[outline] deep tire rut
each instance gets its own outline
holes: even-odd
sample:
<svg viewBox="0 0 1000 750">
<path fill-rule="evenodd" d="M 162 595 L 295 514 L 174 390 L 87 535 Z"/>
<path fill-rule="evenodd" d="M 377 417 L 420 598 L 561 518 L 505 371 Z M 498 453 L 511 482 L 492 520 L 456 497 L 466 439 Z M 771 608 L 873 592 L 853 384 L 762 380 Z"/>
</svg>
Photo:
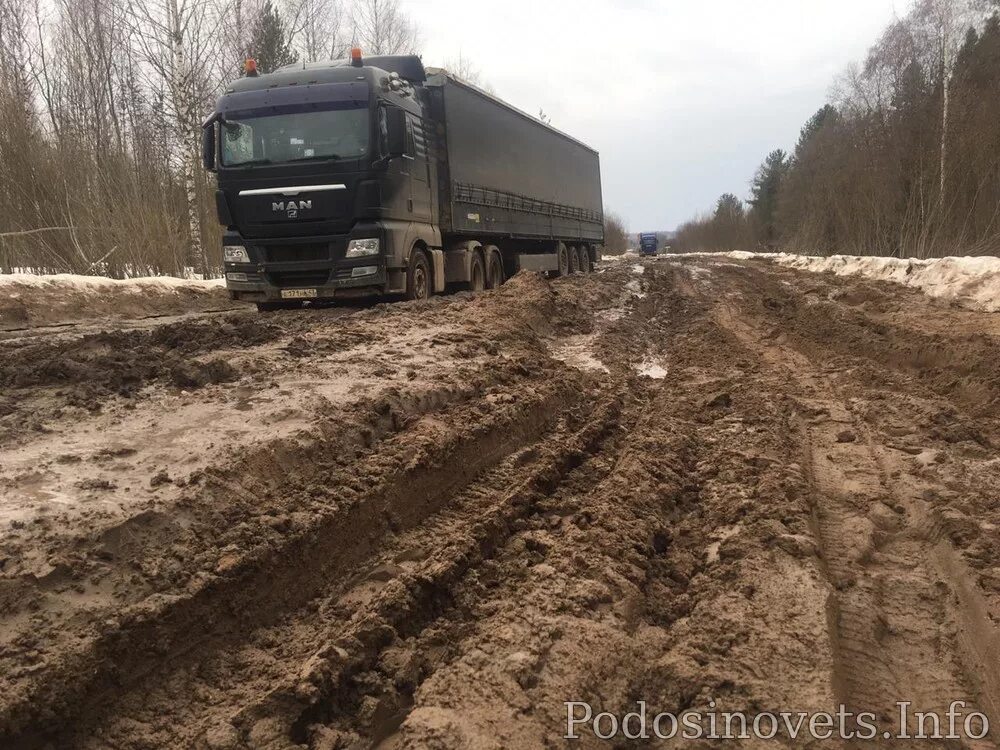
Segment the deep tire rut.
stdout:
<svg viewBox="0 0 1000 750">
<path fill-rule="evenodd" d="M 59 666 L 65 677 L 43 683 L 19 702 L 8 704 L 0 723 L 0 736 L 5 746 L 28 747 L 45 745 L 47 735 L 21 731 L 20 727 L 44 725 L 43 717 L 56 706 L 65 721 L 73 712 L 83 717 L 97 717 L 100 705 L 124 689 L 140 689 L 146 676 L 157 664 L 198 657 L 191 655 L 205 648 L 221 648 L 259 625 L 308 600 L 326 580 L 369 555 L 384 534 L 412 527 L 441 508 L 448 499 L 478 474 L 535 439 L 552 424 L 569 391 L 557 384 L 539 390 L 538 394 L 492 415 L 486 421 L 449 432 L 430 421 L 426 423 L 434 442 L 428 439 L 419 458 L 410 451 L 396 459 L 392 455 L 393 440 L 387 441 L 389 463 L 381 484 L 347 505 L 317 516 L 307 528 L 286 538 L 280 546 L 255 550 L 226 561 L 225 573 L 179 595 L 159 597 L 141 604 L 122 616 L 115 629 L 82 646 Z M 450 417 L 462 424 L 461 406 Z M 383 460 L 377 452 L 368 461 L 376 466 Z"/>
<path fill-rule="evenodd" d="M 821 549 L 831 583 L 831 634 L 835 655 L 835 683 L 842 701 L 852 713 L 875 712 L 879 718 L 878 742 L 886 742 L 901 729 L 901 710 L 907 711 L 907 731 L 914 734 L 919 712 L 944 717 L 955 700 L 964 702 L 963 713 L 986 712 L 993 727 L 998 727 L 996 681 L 979 677 L 987 663 L 981 659 L 996 646 L 979 642 L 975 634 L 995 630 L 979 609 L 959 593 L 966 575 L 955 577 L 940 557 L 958 559 L 953 550 L 932 532 L 930 516 L 920 499 L 901 493 L 884 465 L 885 450 L 874 441 L 866 425 L 852 414 L 849 402 L 825 373 L 795 349 L 776 343 L 748 319 L 725 309 L 719 317 L 742 341 L 757 349 L 767 365 L 784 373 L 796 385 L 803 406 L 802 429 L 808 437 L 804 462 L 813 497 Z M 990 737 L 980 741 L 963 737 L 961 747 L 996 748 Z"/>
<path fill-rule="evenodd" d="M 358 675 L 370 669 L 396 638 L 411 637 L 450 605 L 452 588 L 470 571 L 483 564 L 510 535 L 518 519 L 531 512 L 535 500 L 556 488 L 564 475 L 598 447 L 616 426 L 620 405 L 609 400 L 569 419 L 580 427 L 561 426 L 536 443 L 506 451 L 507 458 L 494 469 L 487 469 L 466 485 L 454 484 L 454 493 L 445 488 L 436 504 L 443 512 L 428 517 L 427 523 L 399 524 L 369 560 L 344 569 L 334 585 L 297 613 L 291 612 L 261 636 L 264 640 L 301 644 L 296 657 L 262 682 L 251 663 L 204 649 L 185 657 L 180 668 L 153 678 L 167 686 L 144 695 L 137 690 L 117 696 L 92 740 L 79 741 L 93 730 L 87 729 L 70 744 L 98 747 L 116 743 L 116 733 L 134 733 L 133 723 L 119 724 L 113 717 L 119 715 L 156 717 L 158 746 L 211 742 L 223 736 L 243 747 L 288 747 L 307 740 L 307 727 L 340 716 L 353 717 L 366 692 L 353 684 Z M 386 716 L 394 717 L 406 702 L 395 690 L 376 696 L 381 708 L 366 731 L 376 737 Z M 216 693 L 220 699 L 200 708 L 177 696 Z M 219 660 L 232 661 L 223 669 L 194 666 Z M 225 674 L 225 683 L 215 683 L 210 674 Z"/>
</svg>

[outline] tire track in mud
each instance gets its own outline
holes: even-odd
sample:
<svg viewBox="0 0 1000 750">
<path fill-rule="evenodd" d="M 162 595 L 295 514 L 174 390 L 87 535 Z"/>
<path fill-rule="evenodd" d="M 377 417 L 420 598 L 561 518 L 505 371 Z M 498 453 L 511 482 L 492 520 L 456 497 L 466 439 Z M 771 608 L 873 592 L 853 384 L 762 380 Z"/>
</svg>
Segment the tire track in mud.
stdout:
<svg viewBox="0 0 1000 750">
<path fill-rule="evenodd" d="M 338 711 L 303 735 L 311 748 L 366 746 L 374 739 L 380 747 L 540 747 L 565 734 L 565 700 L 587 700 L 598 710 L 624 714 L 642 697 L 658 710 L 681 711 L 723 697 L 732 708 L 807 702 L 818 710 L 829 708 L 828 672 L 815 666 L 827 655 L 824 601 L 805 535 L 806 509 L 798 500 L 796 478 L 769 455 L 780 455 L 781 435 L 765 421 L 781 413 L 755 396 L 758 384 L 730 367 L 718 353 L 739 350 L 727 333 L 704 317 L 712 305 L 676 289 L 684 279 L 670 268 L 664 274 L 648 269 L 643 294 L 591 342 L 612 374 L 608 386 L 628 395 L 623 430 L 570 474 L 512 536 L 483 576 L 470 576 L 456 588 L 455 605 L 406 644 L 391 646 L 374 672 L 391 677 L 416 652 L 419 668 L 412 703 L 398 730 L 383 737 L 363 728 L 364 717 L 380 714 L 378 699 Z M 673 372 L 662 381 L 633 375 L 645 358 L 668 354 Z M 761 659 L 782 670 L 780 684 L 760 671 Z M 608 745 L 586 732 L 582 748 Z"/>
<path fill-rule="evenodd" d="M 59 385 L 77 387 L 88 384 L 104 392 L 114 392 L 137 387 L 148 380 L 169 377 L 182 360 L 227 346 L 241 348 L 265 344 L 289 333 L 288 328 L 268 320 L 241 314 L 228 314 L 217 320 L 196 319 L 189 321 L 162 324 L 147 330 L 112 330 L 85 334 L 68 341 L 22 341 L 6 342 L 1 345 L 7 355 L 0 365 L 0 385 L 19 388 Z"/>
<path fill-rule="evenodd" d="M 423 507 L 428 522 L 394 523 L 394 534 L 371 534 L 389 547 L 366 562 L 336 569 L 348 578 L 302 612 L 273 627 L 266 641 L 305 643 L 294 658 L 263 681 L 251 679 L 254 668 L 220 648 L 198 649 L 153 682 L 169 685 L 172 679 L 185 687 L 155 688 L 143 698 L 137 688 L 117 697 L 89 741 L 82 739 L 92 731 L 83 728 L 72 744 L 94 748 L 122 742 L 127 746 L 152 742 L 158 746 L 190 745 L 238 734 L 237 746 L 281 746 L 302 733 L 303 717 L 326 715 L 331 705 L 358 702 L 349 684 L 354 676 L 370 667 L 388 646 L 385 638 L 412 632 L 448 605 L 450 588 L 472 569 L 483 563 L 511 532 L 518 519 L 529 513 L 536 496 L 548 492 L 617 426 L 618 404 L 608 401 L 570 417 L 570 423 L 584 422 L 583 427 L 559 426 L 536 444 L 522 439 L 503 450 L 510 458 L 468 483 L 435 484 L 433 491 L 438 497 L 433 508 Z M 356 604 L 347 618 L 323 622 L 322 611 L 346 600 Z M 219 700 L 198 709 L 182 696 L 200 696 L 213 690 Z M 221 684 L 201 675 L 206 660 L 222 662 L 208 670 L 223 676 Z M 144 739 L 138 729 L 144 716 L 160 728 Z M 409 502 L 421 495 L 410 486 Z M 440 518 L 432 515 L 438 508 L 446 509 Z M 125 723 L 116 722 L 116 716 L 129 717 Z M 470 451 L 483 445 L 468 443 Z M 219 705 L 230 706 L 228 715 Z"/>
<path fill-rule="evenodd" d="M 78 726 L 63 737 L 85 746 L 177 745 L 205 740 L 212 746 L 282 747 L 335 715 L 350 716 L 350 725 L 371 738 L 383 733 L 384 708 L 373 712 L 374 722 L 363 728 L 354 717 L 355 706 L 385 705 L 385 696 L 349 684 L 393 649 L 392 638 L 409 638 L 451 605 L 451 589 L 487 562 L 533 511 L 538 499 L 553 493 L 590 453 L 601 453 L 600 445 L 610 432 L 619 432 L 619 396 L 601 396 L 580 387 L 577 376 L 557 379 L 548 389 L 557 391 L 549 405 L 531 404 L 523 406 L 528 413 L 548 416 L 547 425 L 560 413 L 567 424 L 523 451 L 509 445 L 507 463 L 468 484 L 468 476 L 440 495 L 441 517 L 408 525 L 393 523 L 387 530 L 371 529 L 368 534 L 397 551 L 411 534 L 437 543 L 437 536 L 445 540 L 444 547 L 413 568 L 406 550 L 388 558 L 375 554 L 379 564 L 361 563 L 359 587 L 337 588 L 328 600 L 361 597 L 374 580 L 377 593 L 360 607 L 349 607 L 347 620 L 312 632 L 312 649 L 291 659 L 291 676 L 269 680 L 269 688 L 259 698 L 238 690 L 235 681 L 241 670 L 237 656 L 227 668 L 204 667 L 204 656 L 210 662 L 226 649 L 198 649 L 181 657 L 176 685 L 161 673 L 154 682 L 164 685 L 162 701 L 142 706 L 138 684 L 120 692 L 93 722 Z M 191 718 L 210 710 L 216 701 L 234 709 L 221 723 Z M 450 467 L 468 465 L 469 455 L 443 456 L 439 463 Z M 224 675 L 223 686 L 210 687 L 211 679 L 197 674 L 203 668 Z M 289 628 L 301 628 L 311 615 L 293 616 Z M 197 696 L 193 715 L 184 713 L 188 694 Z M 461 514 L 461 507 L 479 504 L 478 515 Z M 468 447 L 472 454 L 482 454 L 484 445 L 473 443 Z M 494 407 L 511 403 L 498 392 Z M 239 649 L 248 639 L 241 635 L 233 641 Z M 427 530 L 447 527 L 451 516 L 451 532 Z M 308 569 L 308 564 L 296 563 L 295 569 Z M 209 693 L 217 697 L 210 703 L 204 699 Z M 316 643 L 330 643 L 317 651 Z M 227 702 L 228 691 L 235 702 Z M 430 419 L 440 424 L 437 414 Z"/>
<path fill-rule="evenodd" d="M 600 452 L 611 434 L 619 432 L 620 405 L 613 401 L 600 404 L 582 427 L 567 433 L 565 427 L 516 455 L 508 463 L 467 488 L 454 503 L 456 507 L 434 526 L 442 527 L 420 536 L 439 536 L 446 541 L 419 566 L 397 578 L 367 606 L 354 612 L 345 628 L 332 631 L 336 635 L 309 659 L 295 683 L 278 687 L 263 702 L 243 708 L 234 723 L 251 739 L 262 722 L 273 739 L 301 743 L 335 735 L 329 729 L 335 724 L 373 744 L 383 741 L 405 718 L 415 693 L 434 667 L 429 663 L 421 673 L 410 672 L 406 681 L 383 675 L 377 680 L 358 679 L 362 674 L 376 672 L 387 653 L 410 639 L 419 638 L 433 621 L 453 609 L 456 588 L 492 560 L 526 518 L 538 512 L 538 504 L 551 495 L 588 456 Z M 396 556 L 407 557 L 408 540 L 402 539 L 396 544 L 405 550 Z M 461 509 L 467 505 L 480 508 L 473 518 Z"/>
<path fill-rule="evenodd" d="M 461 407 L 418 421 L 366 460 L 381 479 L 346 503 L 335 503 L 308 519 L 306 525 L 284 536 L 277 545 L 259 545 L 223 558 L 215 575 L 205 577 L 177 595 L 154 597 L 123 612 L 112 629 L 84 642 L 62 657 L 53 674 L 7 706 L 0 720 L 0 737 L 6 746 L 35 746 L 44 744 L 45 737 L 25 734 L 28 727 L 45 726 L 56 713 L 64 725 L 73 714 L 95 714 L 98 706 L 123 689 L 136 689 L 155 665 L 181 658 L 193 648 L 216 648 L 242 637 L 250 629 L 307 600 L 325 580 L 369 553 L 381 537 L 411 527 L 438 510 L 461 487 L 548 428 L 568 396 L 567 383 L 553 382 L 523 394 L 519 401 L 481 414 Z M 301 486 L 336 482 L 336 476 L 309 475 L 310 467 L 308 461 L 297 464 L 307 474 L 296 477 Z M 311 471 L 325 469 L 322 462 Z"/>
<path fill-rule="evenodd" d="M 933 527 L 932 513 L 915 489 L 897 480 L 903 469 L 854 410 L 836 379 L 843 369 L 818 367 L 816 345 L 811 345 L 809 358 L 775 336 L 767 321 L 723 305 L 718 314 L 720 322 L 758 352 L 765 363 L 792 381 L 802 407 L 801 426 L 806 437 L 804 463 L 808 482 L 813 488 L 817 531 L 831 584 L 831 634 L 835 652 L 835 683 L 841 701 L 853 712 L 874 711 L 879 717 L 878 744 L 900 730 L 898 701 L 909 701 L 909 731 L 914 732 L 916 712 L 934 713 L 943 718 L 953 701 L 965 701 L 964 714 L 983 710 L 996 728 L 998 684 L 989 665 L 996 664 L 998 635 L 981 596 L 969 588 L 970 576 L 954 548 Z M 994 740 L 962 738 L 960 747 L 996 747 Z M 751 272 L 756 292 L 769 293 Z"/>
<path fill-rule="evenodd" d="M 356 564 L 390 539 L 439 511 L 468 481 L 547 432 L 572 404 L 588 402 L 578 375 L 547 360 L 537 335 L 581 320 L 572 303 L 554 308 L 555 293 L 539 278 L 522 278 L 494 294 L 442 300 L 423 306 L 404 305 L 375 309 L 347 328 L 378 335 L 384 351 L 409 361 L 415 344 L 439 353 L 442 365 L 417 378 L 416 397 L 395 385 L 340 411 L 329 403 L 306 432 L 258 444 L 241 460 L 216 463 L 183 484 L 186 494 L 157 511 L 143 512 L 91 539 L 84 528 L 57 580 L 0 579 L 1 600 L 24 611 L 2 621 L 5 692 L 0 718 L 0 745 L 19 747 L 44 746 L 49 738 L 73 736 L 114 697 L 140 690 L 157 668 L 244 641 L 247 634 L 298 607 L 327 583 L 329 576 Z M 308 337 L 294 344 L 296 357 L 323 356 L 359 343 L 338 325 L 334 339 L 311 316 L 297 316 Z M 479 324 L 502 312 L 493 329 L 494 342 L 461 322 L 471 314 Z M 372 360 L 361 352 L 351 355 L 359 367 Z"/>
<path fill-rule="evenodd" d="M 608 536 L 620 541 L 626 528 L 638 551 L 623 549 L 618 553 L 632 562 L 651 559 L 664 550 L 666 517 L 656 519 L 633 508 L 622 508 L 621 519 L 608 519 L 603 503 L 587 501 L 586 495 L 608 490 L 604 483 L 624 465 L 626 473 L 635 470 L 638 456 L 628 454 L 628 436 L 647 429 L 640 405 L 633 403 L 627 414 L 597 417 L 554 455 L 527 465 L 524 477 L 511 486 L 509 473 L 500 509 L 503 520 L 491 518 L 463 526 L 462 556 L 472 549 L 473 566 L 437 570 L 449 577 L 449 595 L 444 607 L 397 630 L 350 682 L 340 672 L 332 686 L 320 690 L 320 699 L 298 717 L 289 737 L 312 748 L 347 746 L 395 747 L 402 743 L 424 747 L 435 736 L 449 746 L 464 746 L 474 742 L 475 734 L 456 734 L 450 719 L 424 735 L 427 714 L 438 712 L 432 701 L 416 697 L 425 691 L 433 694 L 436 685 L 466 682 L 465 660 L 486 661 L 479 679 L 485 686 L 508 680 L 539 704 L 549 703 L 540 687 L 550 657 L 574 638 L 568 627 L 552 623 L 537 609 L 540 593 L 533 586 L 538 577 L 546 590 L 555 586 L 563 595 L 540 594 L 559 610 L 582 605 L 609 610 L 612 597 L 595 570 L 586 569 L 599 560 L 590 555 L 594 537 Z M 517 601 L 523 609 L 523 616 L 536 624 L 537 632 L 517 641 L 515 652 L 507 653 L 509 606 Z M 567 551 L 564 536 L 570 530 L 581 537 L 574 546 L 583 569 L 561 584 L 554 566 L 563 569 Z M 489 713 L 470 704 L 463 709 L 471 724 L 488 720 Z M 629 606 L 637 610 L 627 618 L 635 622 L 642 604 L 637 588 Z M 501 699 L 494 707 L 499 718 L 511 709 Z M 415 710 L 415 727 L 402 727 Z M 501 741 L 509 746 L 527 746 L 514 740 Z M 344 653 L 350 652 L 350 639 L 343 639 Z M 639 581 L 620 582 L 632 590 Z"/>
<path fill-rule="evenodd" d="M 67 340 L 89 334 L 101 333 L 112 327 L 117 330 L 150 329 L 173 323 L 189 322 L 200 319 L 210 319 L 237 314 L 252 315 L 251 309 L 239 302 L 231 305 L 221 305 L 201 311 L 169 312 L 152 314 L 141 317 L 115 319 L 112 324 L 92 320 L 59 322 L 46 325 L 0 328 L 0 342 L 17 342 L 18 346 L 30 342 L 36 343 L 42 341 L 60 339 Z"/>
</svg>

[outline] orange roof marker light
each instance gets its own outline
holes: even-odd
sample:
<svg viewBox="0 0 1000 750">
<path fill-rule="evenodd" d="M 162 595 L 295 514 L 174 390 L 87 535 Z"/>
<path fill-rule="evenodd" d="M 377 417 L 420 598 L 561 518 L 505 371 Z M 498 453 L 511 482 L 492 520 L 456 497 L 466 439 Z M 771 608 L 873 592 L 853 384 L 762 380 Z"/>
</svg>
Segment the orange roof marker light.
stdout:
<svg viewBox="0 0 1000 750">
<path fill-rule="evenodd" d="M 257 61 L 252 58 L 246 58 L 244 65 L 244 72 L 247 77 L 256 77 L 259 75 L 257 65 Z"/>
<path fill-rule="evenodd" d="M 351 65 L 354 67 L 363 67 L 362 51 L 359 47 L 355 47 L 351 49 Z"/>
</svg>

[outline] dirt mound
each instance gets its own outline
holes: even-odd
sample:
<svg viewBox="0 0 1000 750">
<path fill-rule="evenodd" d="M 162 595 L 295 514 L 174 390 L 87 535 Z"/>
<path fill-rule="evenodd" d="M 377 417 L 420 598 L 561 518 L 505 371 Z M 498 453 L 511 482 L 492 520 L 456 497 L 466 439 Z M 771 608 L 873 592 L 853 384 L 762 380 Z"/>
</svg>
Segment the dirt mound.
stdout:
<svg viewBox="0 0 1000 750">
<path fill-rule="evenodd" d="M 256 316 L 232 315 L 220 319 L 187 321 L 145 330 L 109 331 L 68 338 L 18 339 L 0 343 L 0 384 L 5 390 L 4 398 L 0 399 L 0 443 L 15 439 L 18 435 L 40 429 L 50 418 L 59 419 L 67 408 L 91 412 L 103 410 L 112 396 L 133 400 L 152 384 L 169 384 L 182 389 L 200 388 L 208 384 L 235 381 L 241 374 L 230 360 L 241 353 L 258 348 L 290 334 L 285 326 Z"/>
<path fill-rule="evenodd" d="M 720 269 L 720 273 L 740 276 L 753 284 L 753 296 L 747 298 L 747 308 L 768 321 L 769 333 L 782 340 L 794 341 L 803 350 L 827 356 L 831 353 L 848 358 L 860 356 L 894 371 L 902 370 L 936 393 L 963 403 L 973 414 L 995 418 L 1000 412 L 1000 374 L 992 363 L 1000 361 L 1000 337 L 986 334 L 977 317 L 968 313 L 952 313 L 952 325 L 948 333 L 922 330 L 906 320 L 921 317 L 914 311 L 919 310 L 929 318 L 941 315 L 932 304 L 917 293 L 897 290 L 891 285 L 865 282 L 837 291 L 828 289 L 807 275 L 793 276 L 797 284 L 806 286 L 806 294 L 801 294 L 797 287 L 776 283 L 772 274 L 741 269 Z M 871 298 L 877 294 L 880 304 L 860 308 L 851 303 L 861 298 Z M 900 317 L 903 304 L 908 312 Z"/>
<path fill-rule="evenodd" d="M 115 280 L 102 277 L 62 275 L 38 276 L 17 274 L 0 276 L 0 332 L 92 322 L 102 322 L 246 307 L 230 300 L 221 282 L 202 282 L 162 277 L 126 280 Z"/>
<path fill-rule="evenodd" d="M 88 383 L 98 392 L 128 392 L 151 380 L 168 376 L 187 358 L 223 349 L 258 346 L 286 334 L 282 327 L 257 317 L 232 316 L 220 320 L 184 322 L 166 325 L 147 331 L 110 331 L 87 335 L 71 341 L 42 342 L 23 344 L 14 341 L 6 345 L 9 354 L 0 364 L 0 385 L 15 387 L 58 385 L 77 386 Z"/>
</svg>

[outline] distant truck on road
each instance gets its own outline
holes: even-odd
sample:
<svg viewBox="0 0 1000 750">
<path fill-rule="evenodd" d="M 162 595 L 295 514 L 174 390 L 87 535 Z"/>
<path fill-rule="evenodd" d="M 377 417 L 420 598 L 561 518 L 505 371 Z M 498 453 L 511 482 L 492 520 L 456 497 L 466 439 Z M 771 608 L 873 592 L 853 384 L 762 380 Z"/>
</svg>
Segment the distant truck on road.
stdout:
<svg viewBox="0 0 1000 750">
<path fill-rule="evenodd" d="M 496 287 L 520 269 L 565 274 L 592 269 L 604 239 L 599 155 L 594 149 L 442 70 L 426 69 L 416 55 L 363 58 L 356 48 L 349 60 L 287 67 L 259 76 L 249 60 L 247 74 L 224 92 L 203 128 L 202 155 L 205 167 L 217 173 L 216 205 L 223 232 L 223 251 L 227 286 L 233 298 L 256 302 L 260 309 L 294 306 L 304 301 L 376 294 L 401 294 L 419 300 L 450 287 L 478 290 Z"/>
<path fill-rule="evenodd" d="M 641 233 L 639 236 L 639 245 L 640 255 L 645 256 L 653 256 L 657 255 L 659 247 L 658 237 L 656 233 Z"/>
</svg>

